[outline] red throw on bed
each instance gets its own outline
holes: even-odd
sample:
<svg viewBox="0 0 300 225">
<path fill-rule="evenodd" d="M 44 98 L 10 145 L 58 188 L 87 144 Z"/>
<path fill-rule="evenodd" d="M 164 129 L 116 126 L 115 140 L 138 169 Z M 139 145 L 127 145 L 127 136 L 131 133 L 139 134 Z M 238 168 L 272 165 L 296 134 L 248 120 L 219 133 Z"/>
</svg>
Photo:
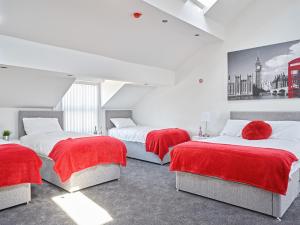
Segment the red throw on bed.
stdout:
<svg viewBox="0 0 300 225">
<path fill-rule="evenodd" d="M 42 180 L 40 174 L 40 169 L 42 165 L 42 162 L 35 152 L 30 149 L 20 145 L 16 144 L 2 144 L 0 147 L 0 187 L 15 185 L 19 184 L 28 183 L 41 184 Z"/>
<path fill-rule="evenodd" d="M 127 151 L 124 143 L 114 138 L 106 136 L 91 136 L 93 137 L 75 138 L 73 139 L 71 138 L 58 142 L 53 148 L 49 156 L 51 158 L 55 161 L 54 169 L 61 179 L 62 182 L 64 182 L 70 178 L 73 173 L 91 167 L 95 166 L 99 164 L 119 164 L 126 167 L 126 157 Z"/>
<path fill-rule="evenodd" d="M 148 133 L 146 139 L 146 151 L 148 152 L 152 152 L 159 156 L 159 157 L 162 161 L 164 157 L 168 152 L 170 147 L 172 147 L 176 145 L 190 140 L 190 136 L 189 136 L 188 132 L 182 129 L 174 128 L 168 128 L 170 129 L 166 129 L 154 130 Z"/>
<path fill-rule="evenodd" d="M 286 194 L 291 166 L 293 162 L 297 160 L 296 156 L 288 151 L 276 149 L 233 145 L 225 144 L 220 144 L 200 142 L 192 142 L 192 141 L 175 146 L 171 153 L 171 159 L 170 170 L 175 171 L 188 172 L 196 174 L 221 178 L 225 180 L 247 184 L 276 193 L 284 195 Z"/>
</svg>

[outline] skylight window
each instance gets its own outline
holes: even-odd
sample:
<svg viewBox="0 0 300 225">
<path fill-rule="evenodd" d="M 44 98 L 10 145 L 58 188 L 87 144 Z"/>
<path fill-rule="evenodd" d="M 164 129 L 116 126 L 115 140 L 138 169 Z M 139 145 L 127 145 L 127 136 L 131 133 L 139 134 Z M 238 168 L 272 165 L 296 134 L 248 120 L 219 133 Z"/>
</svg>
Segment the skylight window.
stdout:
<svg viewBox="0 0 300 225">
<path fill-rule="evenodd" d="M 193 2 L 201 8 L 203 9 L 205 9 L 203 8 L 208 9 L 212 6 L 218 1 L 216 0 L 190 0 Z"/>
</svg>

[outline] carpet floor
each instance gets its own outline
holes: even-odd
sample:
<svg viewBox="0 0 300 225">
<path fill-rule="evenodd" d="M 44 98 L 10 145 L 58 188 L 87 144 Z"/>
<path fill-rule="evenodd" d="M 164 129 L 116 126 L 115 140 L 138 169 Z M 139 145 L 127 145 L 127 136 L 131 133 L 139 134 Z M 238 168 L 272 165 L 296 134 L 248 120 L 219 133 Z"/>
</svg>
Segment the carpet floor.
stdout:
<svg viewBox="0 0 300 225">
<path fill-rule="evenodd" d="M 184 192 L 176 192 L 175 187 L 175 174 L 168 172 L 168 166 L 162 166 L 136 160 L 129 159 L 127 168 L 122 169 L 122 176 L 120 181 L 115 181 L 85 189 L 76 194 L 75 200 L 75 205 L 69 202 L 65 208 L 53 200 L 57 196 L 65 195 L 67 193 L 61 189 L 46 182 L 42 185 L 32 187 L 32 201 L 27 205 L 21 205 L 0 211 L 0 225 L 71 225 L 75 224 L 82 225 L 98 224 L 117 225 L 190 225 L 194 224 L 205 225 L 267 225 L 271 224 L 290 225 L 300 225 L 300 198 L 298 197 L 283 217 L 281 222 L 271 217 L 258 213 Z M 77 202 L 78 200 L 84 196 L 84 200 L 82 204 Z M 89 217 L 85 220 L 79 221 L 84 215 Z M 73 206 L 77 208 L 70 212 L 70 210 Z M 91 207 L 87 205 L 90 201 Z M 96 207 L 96 211 L 92 210 Z"/>
</svg>

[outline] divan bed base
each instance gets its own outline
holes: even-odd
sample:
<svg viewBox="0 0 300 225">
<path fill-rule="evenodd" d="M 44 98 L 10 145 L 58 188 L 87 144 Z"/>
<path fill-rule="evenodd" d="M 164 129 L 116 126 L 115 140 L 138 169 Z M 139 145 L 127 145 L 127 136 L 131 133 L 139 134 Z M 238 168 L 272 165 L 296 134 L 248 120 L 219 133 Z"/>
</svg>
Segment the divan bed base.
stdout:
<svg viewBox="0 0 300 225">
<path fill-rule="evenodd" d="M 74 173 L 70 178 L 70 179 L 63 183 L 61 182 L 59 177 L 53 169 L 54 164 L 53 160 L 47 157 L 39 155 L 43 161 L 43 165 L 41 171 L 41 175 L 43 179 L 69 192 L 73 192 L 89 187 L 93 186 L 110 181 L 120 179 L 120 169 L 121 171 L 120 165 L 114 164 L 104 164 L 96 166 Z"/>
<path fill-rule="evenodd" d="M 156 154 L 155 154 L 151 152 L 147 152 L 146 149 L 146 147 L 144 143 L 136 142 L 124 141 L 125 144 L 127 149 L 127 157 L 141 160 L 154 163 L 163 165 L 169 163 L 170 161 L 170 157 L 169 151 L 165 156 L 162 161 Z M 171 148 L 169 148 L 169 150 L 170 152 Z"/>
<path fill-rule="evenodd" d="M 176 186 L 177 190 L 181 190 L 206 197 L 223 202 L 269 215 L 280 219 L 298 195 L 299 191 L 299 169 L 297 171 L 293 173 L 289 182 L 287 193 L 285 196 L 267 191 L 251 186 L 239 183 L 226 181 L 216 178 L 198 175 L 196 174 L 181 172 L 176 172 Z"/>
<path fill-rule="evenodd" d="M 1 210 L 14 206 L 21 204 L 27 203 L 31 201 L 31 185 L 28 183 L 24 183 L 26 184 L 12 185 L 14 186 L 1 187 L 0 190 L 0 210 Z"/>
</svg>

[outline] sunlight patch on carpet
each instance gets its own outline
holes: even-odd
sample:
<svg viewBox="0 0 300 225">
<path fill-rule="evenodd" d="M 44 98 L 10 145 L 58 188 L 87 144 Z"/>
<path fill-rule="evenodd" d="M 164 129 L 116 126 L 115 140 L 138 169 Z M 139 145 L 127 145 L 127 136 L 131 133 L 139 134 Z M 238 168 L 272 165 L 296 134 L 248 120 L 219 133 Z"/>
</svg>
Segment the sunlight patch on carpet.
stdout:
<svg viewBox="0 0 300 225">
<path fill-rule="evenodd" d="M 78 225 L 103 225 L 113 220 L 113 219 L 107 211 L 86 196 L 80 192 L 75 192 L 53 197 L 52 199 L 70 218 Z"/>
</svg>

